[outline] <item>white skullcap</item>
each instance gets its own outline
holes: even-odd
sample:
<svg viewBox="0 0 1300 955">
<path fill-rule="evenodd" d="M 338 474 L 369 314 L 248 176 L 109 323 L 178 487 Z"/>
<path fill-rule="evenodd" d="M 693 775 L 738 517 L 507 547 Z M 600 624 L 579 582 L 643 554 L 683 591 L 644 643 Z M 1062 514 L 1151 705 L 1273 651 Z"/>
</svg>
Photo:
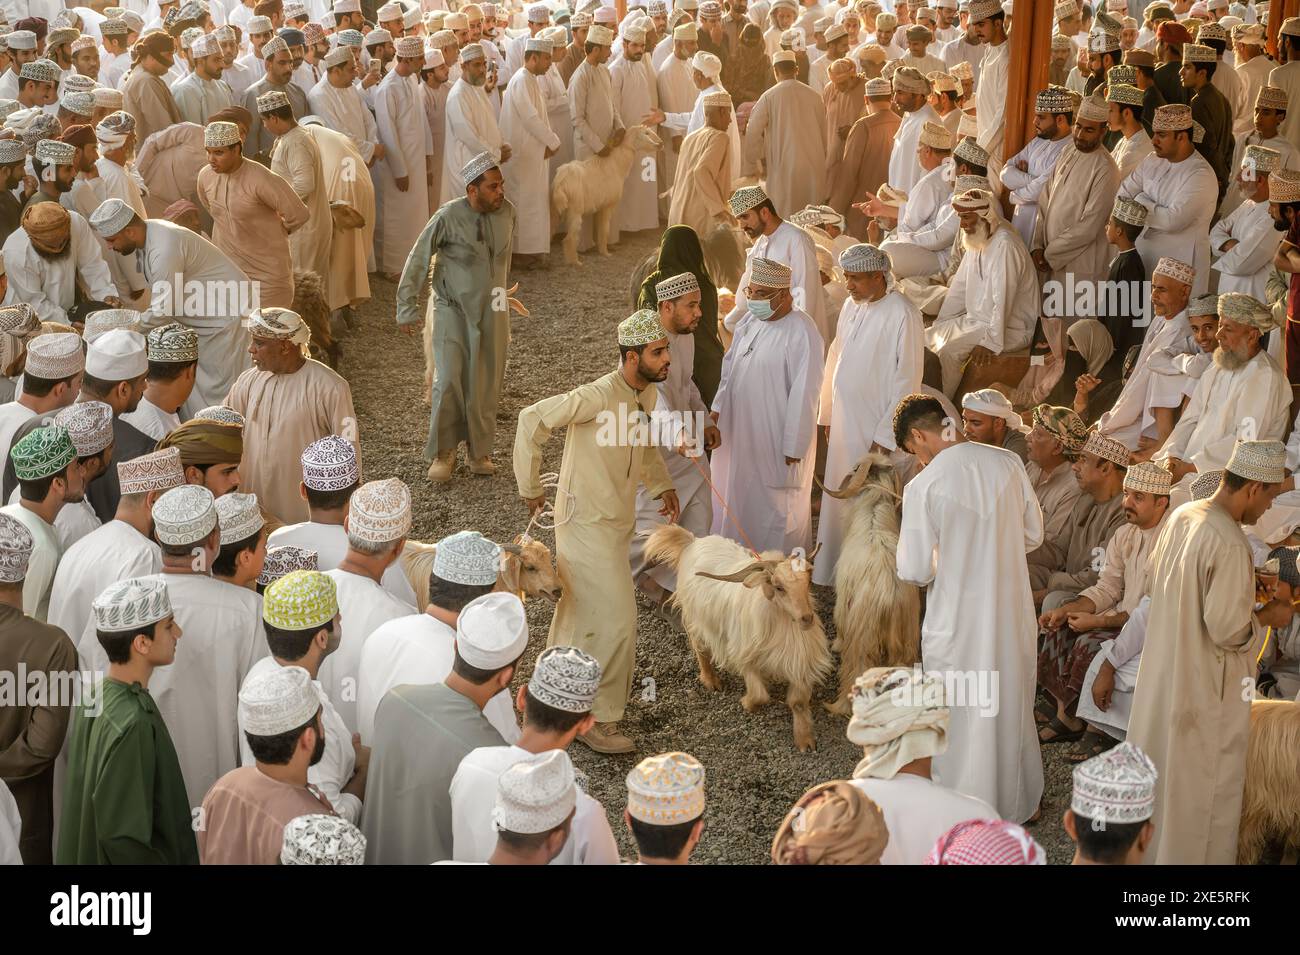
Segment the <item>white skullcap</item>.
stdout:
<svg viewBox="0 0 1300 955">
<path fill-rule="evenodd" d="M 532 676 L 527 685 L 529 695 L 542 704 L 570 713 L 587 713 L 591 711 L 601 680 L 602 668 L 596 659 L 580 649 L 564 646 L 554 646 L 546 649 L 537 658 Z"/>
<path fill-rule="evenodd" d="M 144 337 L 137 332 L 116 328 L 96 338 L 88 347 L 85 368 L 87 374 L 105 381 L 129 381 L 146 374 L 148 370 L 146 343 Z"/>
<path fill-rule="evenodd" d="M 682 752 L 673 752 L 645 758 L 628 774 L 626 781 L 628 793 L 627 811 L 634 818 L 653 825 L 675 825 L 695 820 L 703 814 L 705 807 L 704 780 L 705 772 L 703 767 L 694 757 Z"/>
<path fill-rule="evenodd" d="M 104 238 L 111 238 L 119 233 L 128 226 L 131 220 L 136 214 L 133 208 L 122 199 L 114 197 L 107 199 L 98 206 L 89 218 L 89 224 Z"/>
<path fill-rule="evenodd" d="M 217 525 L 217 514 L 215 508 L 215 500 L 211 492 L 203 486 L 186 484 L 169 490 L 157 499 L 152 508 L 156 536 L 161 543 L 179 546 L 191 545 L 206 538 Z"/>
<path fill-rule="evenodd" d="M 280 861 L 282 865 L 363 865 L 365 860 L 366 839 L 359 829 L 349 821 L 337 815 L 320 813 L 296 817 L 284 826 Z"/>
<path fill-rule="evenodd" d="M 495 671 L 512 664 L 522 655 L 528 641 L 528 628 L 522 602 L 513 593 L 493 592 L 474 599 L 461 610 L 456 625 L 456 652 L 469 665 L 485 671 Z"/>
<path fill-rule="evenodd" d="M 292 731 L 311 723 L 321 708 L 320 698 L 307 671 L 300 666 L 277 666 L 253 673 L 245 681 L 238 694 L 238 724 L 242 730 L 252 736 L 271 737 Z"/>
<path fill-rule="evenodd" d="M 523 834 L 538 834 L 548 832 L 563 824 L 575 810 L 577 790 L 574 770 L 567 751 L 556 749 L 530 756 L 508 768 L 498 779 L 497 793 L 492 817 L 494 829 Z"/>
<path fill-rule="evenodd" d="M 502 548 L 476 531 L 461 531 L 444 538 L 437 544 L 432 571 L 439 579 L 453 583 L 471 586 L 488 586 L 496 582 L 502 563 Z"/>
<path fill-rule="evenodd" d="M 265 524 L 256 495 L 235 492 L 226 494 L 217 499 L 214 505 L 217 511 L 221 546 L 241 542 L 258 533 Z"/>
<path fill-rule="evenodd" d="M 34 538 L 24 524 L 8 514 L 0 513 L 0 582 L 9 583 L 21 583 L 25 578 L 31 554 L 34 548 Z"/>
<path fill-rule="evenodd" d="M 100 401 L 79 401 L 60 410 L 54 417 L 54 423 L 68 432 L 78 457 L 88 457 L 99 453 L 113 443 L 113 411 L 109 405 Z"/>
<path fill-rule="evenodd" d="M 1155 791 L 1158 773 L 1150 758 L 1132 742 L 1124 741 L 1115 747 L 1078 765 L 1073 771 L 1072 811 L 1087 820 L 1109 824 L 1123 824 L 1141 822 L 1151 818 L 1155 808 Z"/>
<path fill-rule="evenodd" d="M 111 584 L 98 594 L 91 604 L 96 630 L 111 633 L 129 632 L 141 629 L 166 619 L 173 614 L 166 585 L 163 580 L 157 577 L 128 578 Z"/>
<path fill-rule="evenodd" d="M 396 477 L 385 480 L 368 482 L 360 487 L 352 496 L 347 521 L 347 531 L 350 536 L 369 543 L 382 544 L 397 541 L 406 536 L 411 526 L 411 494 L 406 484 Z"/>
<path fill-rule="evenodd" d="M 45 334 L 32 339 L 28 344 L 25 373 L 33 377 L 55 381 L 74 376 L 85 369 L 82 339 L 74 334 Z"/>
</svg>

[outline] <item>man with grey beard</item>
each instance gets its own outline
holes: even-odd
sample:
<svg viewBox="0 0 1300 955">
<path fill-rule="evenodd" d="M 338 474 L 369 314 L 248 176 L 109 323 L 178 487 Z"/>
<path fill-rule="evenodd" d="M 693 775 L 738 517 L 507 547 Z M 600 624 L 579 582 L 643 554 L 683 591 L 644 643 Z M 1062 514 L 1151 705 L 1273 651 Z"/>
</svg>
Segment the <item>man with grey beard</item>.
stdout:
<svg viewBox="0 0 1300 955">
<path fill-rule="evenodd" d="M 952 204 L 959 217 L 964 253 L 936 320 L 926 333 L 926 346 L 939 357 L 942 368 L 942 389 L 948 396 L 956 394 L 967 361 L 1028 347 L 1039 312 L 1040 295 L 1036 270 L 1023 239 L 998 212 L 990 191 L 975 189 L 953 197 Z"/>
<path fill-rule="evenodd" d="M 1230 293 L 1219 296 L 1218 346 L 1213 355 L 1213 364 L 1204 372 L 1181 419 L 1154 460 L 1170 469 L 1176 483 L 1172 493 L 1171 507 L 1190 500 L 1190 485 L 1199 473 L 1225 468 L 1237 440 L 1284 440 L 1287 430 L 1292 390 L 1277 363 L 1263 350 L 1261 337 L 1278 326 L 1272 310 L 1253 297 L 1240 293 Z"/>
</svg>

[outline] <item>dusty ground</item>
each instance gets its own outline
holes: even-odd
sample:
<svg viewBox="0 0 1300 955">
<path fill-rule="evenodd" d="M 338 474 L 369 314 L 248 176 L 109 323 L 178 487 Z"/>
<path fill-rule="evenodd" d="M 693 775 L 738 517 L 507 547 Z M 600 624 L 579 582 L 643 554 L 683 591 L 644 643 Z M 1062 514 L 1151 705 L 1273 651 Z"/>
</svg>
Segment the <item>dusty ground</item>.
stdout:
<svg viewBox="0 0 1300 955">
<path fill-rule="evenodd" d="M 613 327 L 628 314 L 628 275 L 657 245 L 658 235 L 643 233 L 624 238 L 608 260 L 588 254 L 581 269 L 567 269 L 555 255 L 550 270 L 518 272 L 518 296 L 531 311 L 531 318 L 515 317 L 495 454 L 500 471 L 494 478 L 474 478 L 462 469 L 451 483 L 436 487 L 427 480 L 424 454 L 429 412 L 422 399 L 423 357 L 420 339 L 399 333 L 394 321 L 394 285 L 373 278 L 373 300 L 361 311 L 359 326 L 345 338 L 341 372 L 350 380 L 361 425 L 366 478 L 399 476 L 411 486 L 415 507 L 414 538 L 433 541 L 461 529 L 476 529 L 499 541 L 522 531 L 527 522 L 510 466 L 515 423 L 521 407 L 605 374 L 618 359 Z M 845 739 L 845 720 L 816 708 L 817 751 L 801 755 L 793 747 L 790 718 L 779 687 L 766 710 L 750 716 L 740 709 L 743 681 L 726 675 L 722 693 L 704 691 L 685 638 L 641 608 L 634 695 L 624 726 L 645 754 L 682 749 L 698 757 L 707 768 L 707 830 L 694 859 L 700 862 L 761 864 L 767 860 L 772 834 L 794 800 L 815 783 L 849 776 L 862 753 Z M 605 805 L 625 855 L 634 852 L 621 818 L 625 776 L 638 757 L 598 757 L 578 743 L 570 752 L 589 780 L 589 792 Z M 1045 747 L 1047 784 L 1042 821 L 1034 830 L 1053 862 L 1069 862 L 1072 850 L 1059 822 L 1070 795 L 1070 775 L 1057 747 Z M 536 601 L 528 607 L 532 638 L 521 672 L 530 672 L 533 657 L 544 645 L 552 608 Z M 548 449 L 548 466 L 557 471 L 563 440 L 557 435 Z M 829 631 L 833 593 L 825 589 L 820 596 L 824 621 Z"/>
</svg>

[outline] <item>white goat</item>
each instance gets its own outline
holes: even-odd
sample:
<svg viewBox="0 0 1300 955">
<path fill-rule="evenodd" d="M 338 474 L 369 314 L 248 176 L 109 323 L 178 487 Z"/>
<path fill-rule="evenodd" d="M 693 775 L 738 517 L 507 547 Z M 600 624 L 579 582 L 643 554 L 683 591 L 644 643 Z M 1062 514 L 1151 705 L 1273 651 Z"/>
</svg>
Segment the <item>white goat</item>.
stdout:
<svg viewBox="0 0 1300 955">
<path fill-rule="evenodd" d="M 757 559 L 737 543 L 720 536 L 698 538 L 678 525 L 664 525 L 650 536 L 645 554 L 651 563 L 665 563 L 677 571 L 678 587 L 672 600 L 682 612 L 683 622 L 700 667 L 700 681 L 712 691 L 722 688 L 714 664 L 742 676 L 747 690 L 740 703 L 750 713 L 768 702 L 767 680 L 787 683 L 786 701 L 793 714 L 794 741 L 800 752 L 815 748 L 810 703 L 813 688 L 830 675 L 832 661 L 810 588 L 811 558 L 789 557 L 772 550 Z"/>
<path fill-rule="evenodd" d="M 830 648 L 840 654 L 840 688 L 835 704 L 827 704 L 828 711 L 847 716 L 851 710 L 849 694 L 857 677 L 871 667 L 907 666 L 920 660 L 919 591 L 915 586 L 898 579 L 896 565 L 900 523 L 898 505 L 900 489 L 898 475 L 885 454 L 868 454 L 846 478 L 838 490 L 822 489 L 833 498 L 852 502 L 846 511 L 842 549 L 836 565 L 834 619 L 836 634 Z"/>
<path fill-rule="evenodd" d="M 608 155 L 567 162 L 556 169 L 551 192 L 552 222 L 565 221 L 566 233 L 563 243 L 566 264 L 579 265 L 578 244 L 582 218 L 586 215 L 593 215 L 593 237 L 598 254 L 608 257 L 608 237 L 611 218 L 623 192 L 624 184 L 637 154 L 647 154 L 653 157 L 653 151 L 662 145 L 661 141 L 648 127 L 637 125 L 628 129 L 621 143 L 611 148 Z"/>
</svg>

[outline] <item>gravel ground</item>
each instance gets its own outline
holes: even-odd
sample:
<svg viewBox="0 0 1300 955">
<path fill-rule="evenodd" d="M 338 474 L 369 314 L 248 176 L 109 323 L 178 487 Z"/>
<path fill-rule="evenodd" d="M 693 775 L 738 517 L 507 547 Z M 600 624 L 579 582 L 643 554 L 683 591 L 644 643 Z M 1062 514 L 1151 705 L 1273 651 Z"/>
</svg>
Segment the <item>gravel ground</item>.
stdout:
<svg viewBox="0 0 1300 955">
<path fill-rule="evenodd" d="M 399 332 L 393 320 L 395 285 L 372 276 L 372 301 L 360 311 L 358 326 L 345 337 L 341 371 L 350 381 L 363 435 L 366 477 L 399 476 L 411 486 L 414 502 L 413 538 L 432 541 L 467 527 L 502 541 L 522 531 L 527 522 L 509 464 L 517 415 L 521 407 L 605 374 L 617 359 L 613 328 L 627 313 L 628 276 L 657 245 L 659 235 L 647 232 L 624 237 L 608 260 L 586 254 L 581 269 L 563 267 L 557 244 L 550 269 L 518 272 L 518 296 L 532 316 L 515 318 L 495 452 L 499 473 L 494 478 L 475 478 L 462 468 L 447 485 L 435 486 L 427 480 L 424 453 L 429 413 L 420 393 L 424 377 L 422 343 Z M 773 702 L 756 715 L 745 714 L 739 704 L 744 681 L 724 673 L 722 693 L 709 693 L 699 684 L 696 664 L 684 638 L 641 606 L 633 698 L 623 725 L 640 746 L 639 755 L 682 749 L 698 757 L 707 769 L 707 830 L 693 858 L 702 863 L 760 864 L 766 862 L 773 833 L 793 801 L 815 783 L 849 776 L 862 753 L 845 739 L 845 720 L 826 713 L 817 702 L 830 699 L 830 686 L 814 702 L 817 751 L 801 755 L 793 746 L 790 716 L 780 687 L 773 688 Z M 605 806 L 625 857 L 635 854 L 621 817 L 625 778 L 638 756 L 599 757 L 579 743 L 570 752 L 589 780 L 589 792 Z M 1070 796 L 1070 768 L 1060 757 L 1060 747 L 1045 747 L 1047 782 L 1042 821 L 1033 831 L 1054 863 L 1068 863 L 1073 851 L 1059 821 Z M 528 607 L 531 637 L 519 680 L 531 670 L 533 657 L 544 647 L 551 614 L 551 605 L 535 600 Z M 822 617 L 830 632 L 833 592 L 818 588 Z M 548 448 L 547 465 L 557 471 L 563 442 L 557 435 Z"/>
</svg>

